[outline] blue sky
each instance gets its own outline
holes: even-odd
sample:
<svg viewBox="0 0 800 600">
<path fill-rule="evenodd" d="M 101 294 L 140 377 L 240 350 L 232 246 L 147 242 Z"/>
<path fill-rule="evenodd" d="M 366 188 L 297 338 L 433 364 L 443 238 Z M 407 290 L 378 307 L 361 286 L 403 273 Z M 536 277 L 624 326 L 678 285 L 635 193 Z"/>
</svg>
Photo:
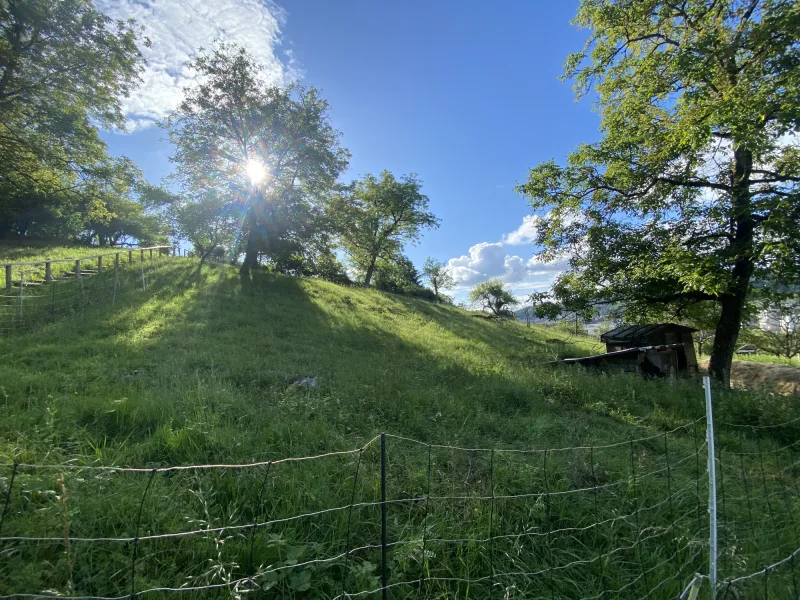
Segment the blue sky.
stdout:
<svg viewBox="0 0 800 600">
<path fill-rule="evenodd" d="M 587 34 L 570 25 L 578 3 L 572 0 L 487 3 L 436 0 L 392 2 L 309 0 L 285 0 L 279 4 L 245 0 L 98 0 L 99 7 L 116 17 L 133 17 L 144 25 L 154 47 L 147 51 L 150 64 L 143 87 L 125 103 L 133 133 L 104 135 L 112 153 L 131 156 L 154 183 L 170 172 L 168 143 L 153 122 L 166 114 L 179 100 L 182 86 L 192 84 L 185 65 L 199 46 L 210 45 L 216 36 L 244 44 L 267 66 L 276 83 L 297 79 L 322 89 L 333 109 L 333 120 L 352 156 L 347 180 L 388 169 L 397 175 L 418 172 L 435 213 L 443 220 L 440 229 L 428 232 L 417 246 L 408 248 L 408 254 L 419 267 L 429 255 L 449 262 L 462 287 L 499 275 L 520 293 L 547 287 L 561 266 L 531 263 L 535 248 L 529 242 L 535 223 L 523 198 L 512 191 L 515 183 L 524 179 L 529 168 L 551 157 L 561 161 L 577 144 L 597 138 L 599 121 L 588 100 L 576 104 L 570 84 L 558 81 L 566 54 L 580 48 Z"/>
</svg>

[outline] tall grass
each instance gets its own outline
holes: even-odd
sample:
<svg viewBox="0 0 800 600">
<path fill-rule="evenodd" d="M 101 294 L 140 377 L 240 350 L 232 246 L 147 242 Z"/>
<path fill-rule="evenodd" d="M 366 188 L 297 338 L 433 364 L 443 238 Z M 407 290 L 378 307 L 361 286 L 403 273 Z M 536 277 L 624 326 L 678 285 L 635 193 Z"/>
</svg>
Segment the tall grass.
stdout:
<svg viewBox="0 0 800 600">
<path fill-rule="evenodd" d="M 704 570 L 706 533 L 703 422 L 665 436 L 665 432 L 703 417 L 703 396 L 697 380 L 652 381 L 547 365 L 560 354 L 552 330 L 474 319 L 460 309 L 317 281 L 258 274 L 243 279 L 227 266 L 198 268 L 194 260 L 169 261 L 148 286 L 118 301 L 0 340 L 0 461 L 11 464 L 162 466 L 251 462 L 361 448 L 383 430 L 423 442 L 388 439 L 388 488 L 389 508 L 390 583 L 427 579 L 425 584 L 392 587 L 392 597 L 584 597 L 624 588 L 621 597 L 674 598 L 695 570 Z M 58 537 L 59 542 L 0 542 L 0 594 L 54 590 L 61 594 L 118 596 L 130 593 L 131 542 L 69 542 L 70 537 L 129 537 L 228 526 L 241 527 L 182 538 L 138 542 L 134 587 L 221 585 L 213 594 L 227 596 L 245 593 L 229 583 L 258 572 L 260 590 L 268 597 L 329 597 L 379 586 L 379 551 L 372 546 L 352 554 L 348 565 L 324 559 L 379 541 L 379 459 L 375 442 L 356 453 L 269 467 L 150 473 L 120 473 L 75 469 L 18 469 L 2 536 Z M 800 438 L 800 428 L 790 425 L 772 430 L 723 429 L 720 433 L 725 484 L 725 576 L 747 573 L 786 554 L 794 542 L 788 516 L 797 514 L 796 452 L 791 448 L 768 454 L 763 485 L 757 451 L 782 447 Z M 716 392 L 719 419 L 734 424 L 774 424 L 800 415 L 793 400 L 760 393 Z M 364 505 L 251 529 L 244 526 L 347 505 L 353 500 Z M 792 597 L 788 575 L 775 575 L 767 584 L 772 597 Z M 532 453 L 465 451 L 429 445 L 539 451 Z M 298 376 L 317 377 L 316 390 L 291 383 Z M 0 473 L 0 498 L 6 497 L 11 467 Z M 604 449 L 597 446 L 642 437 L 651 439 Z M 760 597 L 755 589 L 741 588 L 737 597 Z M 584 448 L 543 454 L 544 448 Z"/>
</svg>

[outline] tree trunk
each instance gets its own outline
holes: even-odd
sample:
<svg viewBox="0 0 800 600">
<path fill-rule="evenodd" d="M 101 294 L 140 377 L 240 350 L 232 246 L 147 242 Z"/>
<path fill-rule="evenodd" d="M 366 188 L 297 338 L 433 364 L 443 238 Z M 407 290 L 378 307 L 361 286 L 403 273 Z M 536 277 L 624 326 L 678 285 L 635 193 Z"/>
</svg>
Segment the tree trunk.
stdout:
<svg viewBox="0 0 800 600">
<path fill-rule="evenodd" d="M 246 219 L 247 239 L 247 243 L 245 255 L 240 271 L 241 274 L 248 274 L 251 268 L 256 268 L 258 263 L 258 250 L 256 226 L 252 208 L 249 208 Z"/>
<path fill-rule="evenodd" d="M 365 275 L 364 285 L 368 287 L 370 285 L 373 275 L 377 259 L 377 257 L 373 257 Z"/>
<path fill-rule="evenodd" d="M 727 388 L 730 384 L 730 373 L 737 340 L 741 327 L 744 302 L 746 295 L 740 296 L 725 296 L 721 302 L 721 314 L 716 329 L 709 365 L 709 373 Z"/>
<path fill-rule="evenodd" d="M 709 373 L 727 388 L 730 384 L 730 374 L 736 342 L 741 328 L 745 304 L 754 267 L 753 254 L 755 222 L 751 212 L 750 184 L 749 179 L 752 169 L 752 151 L 735 146 L 734 151 L 734 170 L 732 174 L 731 198 L 732 202 L 732 242 L 730 248 L 731 254 L 734 258 L 731 281 L 728 293 L 721 297 L 721 314 L 716 328 L 713 346 L 709 364 Z"/>
</svg>

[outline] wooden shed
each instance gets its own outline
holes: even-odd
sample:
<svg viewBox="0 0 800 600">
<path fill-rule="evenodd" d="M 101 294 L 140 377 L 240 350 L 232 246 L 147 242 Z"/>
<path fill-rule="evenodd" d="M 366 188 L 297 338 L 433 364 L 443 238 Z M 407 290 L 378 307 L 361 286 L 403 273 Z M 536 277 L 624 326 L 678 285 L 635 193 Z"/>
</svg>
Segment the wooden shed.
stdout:
<svg viewBox="0 0 800 600">
<path fill-rule="evenodd" d="M 606 344 L 606 354 L 556 361 L 563 364 L 577 364 L 653 376 L 672 376 L 684 372 L 698 372 L 698 366 L 692 338 L 692 334 L 696 329 L 680 325 L 666 323 L 647 325 L 630 325 L 618 327 L 600 336 L 600 340 Z"/>
<path fill-rule="evenodd" d="M 692 335 L 697 329 L 681 325 L 669 323 L 629 325 L 620 326 L 601 335 L 600 340 L 605 344 L 607 353 L 644 347 L 663 346 L 670 346 L 671 350 L 661 350 L 662 358 L 675 365 L 675 372 L 686 371 L 697 372 L 698 367 Z M 665 354 L 674 354 L 673 358 Z"/>
</svg>

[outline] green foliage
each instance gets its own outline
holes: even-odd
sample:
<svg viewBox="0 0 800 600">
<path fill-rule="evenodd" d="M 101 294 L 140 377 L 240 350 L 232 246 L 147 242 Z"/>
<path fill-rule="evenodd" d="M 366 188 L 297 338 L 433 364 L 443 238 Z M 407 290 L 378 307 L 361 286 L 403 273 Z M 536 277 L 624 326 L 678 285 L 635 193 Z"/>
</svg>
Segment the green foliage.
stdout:
<svg viewBox="0 0 800 600">
<path fill-rule="evenodd" d="M 245 253 L 243 271 L 256 266 L 260 254 L 275 269 L 281 272 L 305 271 L 310 252 L 316 258 L 330 253 L 330 231 L 323 200 L 347 165 L 350 154 L 339 145 L 340 134 L 330 123 L 330 107 L 316 89 L 294 84 L 288 87 L 270 86 L 263 82 L 263 68 L 243 47 L 221 43 L 194 59 L 192 67 L 201 77 L 201 83 L 187 91 L 185 98 L 164 124 L 176 149 L 171 159 L 177 168 L 172 180 L 180 185 L 187 202 L 199 202 L 203 207 L 184 216 L 184 228 L 207 246 L 218 233 L 230 244 L 229 221 L 235 214 L 243 225 L 241 250 Z M 248 172 L 254 168 L 263 172 L 263 180 L 252 182 Z M 211 221 L 205 226 L 197 220 L 204 215 Z M 212 210 L 211 202 L 217 202 L 219 208 Z"/>
<path fill-rule="evenodd" d="M 408 289 L 421 287 L 420 275 L 413 263 L 408 257 L 401 255 L 390 261 L 384 260 L 379 261 L 376 265 L 373 280 L 373 284 L 376 289 L 397 293 L 401 293 Z"/>
<path fill-rule="evenodd" d="M 137 241 L 140 245 L 154 245 L 167 243 L 169 230 L 166 223 L 165 213 L 175 200 L 173 196 L 164 190 L 149 184 L 145 181 L 141 172 L 129 158 L 110 160 L 108 167 L 94 179 L 88 183 L 82 195 L 85 201 L 97 208 L 87 212 L 86 222 L 83 226 L 83 237 L 102 246 L 109 245 L 114 246 L 124 243 L 132 244 Z"/>
<path fill-rule="evenodd" d="M 470 290 L 468 297 L 469 301 L 474 305 L 480 306 L 482 310 L 488 310 L 496 317 L 513 317 L 513 313 L 509 309 L 519 302 L 508 290 L 501 280 L 497 279 L 492 279 L 477 285 Z"/>
<path fill-rule="evenodd" d="M 37 0 L 15 1 L 1 3 L 0 16 L 3 26 L 0 30 L 0 100 L 0 236 L 71 237 L 80 232 L 85 219 L 91 220 L 113 212 L 87 190 L 110 166 L 104 143 L 99 138 L 96 124 L 108 127 L 125 127 L 119 101 L 138 83 L 144 61 L 137 47 L 140 32 L 133 22 L 115 22 L 96 10 L 90 0 Z"/>
<path fill-rule="evenodd" d="M 395 263 L 401 254 L 404 244 L 417 242 L 424 228 L 438 228 L 439 220 L 428 210 L 429 198 L 421 193 L 421 183 L 415 174 L 407 175 L 398 180 L 388 171 L 383 171 L 378 179 L 373 175 L 368 175 L 331 199 L 329 212 L 335 218 L 344 248 L 348 253 L 355 268 L 364 274 L 364 284 L 369 286 L 379 260 Z"/>
<path fill-rule="evenodd" d="M 193 246 L 203 262 L 216 252 L 230 256 L 235 250 L 238 227 L 237 215 L 234 207 L 225 203 L 218 195 L 217 190 L 209 189 L 203 194 L 196 195 L 192 201 L 181 199 L 173 208 L 174 220 L 178 236 L 189 241 Z"/>
<path fill-rule="evenodd" d="M 567 59 L 566 77 L 574 79 L 579 96 L 594 91 L 603 127 L 601 141 L 580 146 L 562 167 L 551 160 L 532 169 L 520 191 L 530 198 L 532 209 L 543 212 L 539 228 L 543 259 L 569 258 L 571 271 L 560 279 L 561 290 L 593 302 L 623 302 L 629 314 L 639 316 L 651 305 L 664 305 L 676 312 L 700 301 L 719 305 L 710 371 L 725 381 L 753 280 L 775 280 L 788 284 L 798 280 L 800 152 L 785 136 L 800 126 L 800 28 L 796 3 L 783 0 L 741 0 L 670 2 L 659 0 L 583 0 L 575 23 L 591 32 L 585 48 Z"/>
<path fill-rule="evenodd" d="M 456 283 L 446 264 L 432 257 L 428 257 L 423 267 L 423 273 L 433 291 L 435 299 L 439 300 L 442 292 L 452 289 Z"/>
<path fill-rule="evenodd" d="M 763 352 L 792 359 L 800 355 L 800 301 L 796 295 L 788 295 L 778 299 L 765 298 L 760 307 L 762 311 L 760 315 L 761 319 L 760 327 L 746 329 L 741 337 L 742 341 L 755 345 Z"/>
</svg>

